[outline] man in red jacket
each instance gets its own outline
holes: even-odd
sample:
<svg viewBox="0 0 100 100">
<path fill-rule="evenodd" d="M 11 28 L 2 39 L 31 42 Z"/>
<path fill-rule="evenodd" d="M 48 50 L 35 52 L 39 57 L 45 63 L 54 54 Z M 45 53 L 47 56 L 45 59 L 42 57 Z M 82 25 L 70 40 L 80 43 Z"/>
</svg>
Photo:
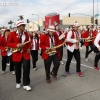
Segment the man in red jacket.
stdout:
<svg viewBox="0 0 100 100">
<path fill-rule="evenodd" d="M 42 50 L 42 57 L 44 60 L 45 69 L 46 75 L 46 82 L 49 83 L 51 82 L 50 77 L 50 75 L 51 73 L 51 75 L 56 81 L 57 77 L 57 73 L 60 65 L 60 59 L 61 57 L 59 49 L 56 49 L 55 52 L 51 53 L 52 54 L 48 54 L 46 53 L 47 49 L 49 51 L 51 51 L 50 48 L 54 47 L 58 45 L 59 45 L 59 43 L 58 36 L 54 34 L 54 30 L 55 32 L 54 27 L 55 26 L 49 26 L 48 31 L 48 33 L 43 35 L 40 39 L 40 47 Z M 50 72 L 50 69 L 52 61 L 53 61 L 54 66 L 51 72 L 50 74 Z"/>
<path fill-rule="evenodd" d="M 30 53 L 31 45 L 30 43 L 24 44 L 22 43 L 29 41 L 29 37 L 27 32 L 24 32 L 25 28 L 25 23 L 22 21 L 17 21 L 16 25 L 17 27 L 17 31 L 15 32 L 11 32 L 8 39 L 8 46 L 14 49 L 16 48 L 21 50 L 19 51 L 17 51 L 12 54 L 12 61 L 14 62 L 16 75 L 16 88 L 20 88 L 21 86 L 21 67 L 23 64 L 23 88 L 27 90 L 28 91 L 32 90 L 31 89 L 30 85 L 29 87 L 30 83 Z"/>
<path fill-rule="evenodd" d="M 84 43 L 85 47 L 86 45 L 86 50 L 85 57 L 86 61 L 88 61 L 88 57 L 89 55 L 93 50 L 93 40 L 92 40 L 88 42 L 86 40 Z M 92 26 L 88 26 L 88 27 L 87 31 L 84 32 L 82 36 L 83 38 L 87 38 L 94 37 L 93 34 L 94 36 L 93 31 L 93 27 Z M 89 51 L 89 46 L 91 49 Z"/>
</svg>

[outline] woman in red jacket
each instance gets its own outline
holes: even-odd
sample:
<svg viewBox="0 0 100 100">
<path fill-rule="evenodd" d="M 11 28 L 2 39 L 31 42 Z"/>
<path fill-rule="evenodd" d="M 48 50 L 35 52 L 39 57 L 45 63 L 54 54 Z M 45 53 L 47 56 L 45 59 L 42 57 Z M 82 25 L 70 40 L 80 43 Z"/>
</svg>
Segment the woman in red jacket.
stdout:
<svg viewBox="0 0 100 100">
<path fill-rule="evenodd" d="M 4 74 L 6 69 L 6 66 L 8 58 L 9 58 L 10 64 L 10 71 L 12 71 L 12 74 L 15 74 L 14 69 L 14 65 L 12 59 L 12 54 L 10 50 L 10 49 L 7 44 L 10 31 L 11 30 L 7 29 L 4 31 L 2 38 L 1 36 L 0 45 L 2 58 L 2 74 Z"/>
</svg>

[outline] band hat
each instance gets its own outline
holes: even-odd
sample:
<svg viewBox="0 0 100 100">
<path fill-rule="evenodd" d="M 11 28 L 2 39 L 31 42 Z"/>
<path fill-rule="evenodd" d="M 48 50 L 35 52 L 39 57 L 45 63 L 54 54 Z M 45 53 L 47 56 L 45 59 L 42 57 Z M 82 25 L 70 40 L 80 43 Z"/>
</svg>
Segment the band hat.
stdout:
<svg viewBox="0 0 100 100">
<path fill-rule="evenodd" d="M 4 31 L 6 29 L 1 29 L 1 31 Z"/>
<path fill-rule="evenodd" d="M 96 28 L 100 28 L 100 24 L 99 26 Z"/>
<path fill-rule="evenodd" d="M 89 28 L 93 28 L 90 24 L 88 27 Z"/>
<path fill-rule="evenodd" d="M 47 30 L 48 31 L 56 32 L 55 31 L 55 27 L 52 25 L 50 25 Z"/>
<path fill-rule="evenodd" d="M 34 32 L 37 33 L 39 31 L 37 30 L 34 30 L 30 32 Z"/>
<path fill-rule="evenodd" d="M 77 22 L 76 21 L 73 25 L 73 27 L 80 27 L 79 23 Z"/>
<path fill-rule="evenodd" d="M 10 29 L 5 29 L 4 32 L 5 34 L 6 31 L 10 31 Z"/>
<path fill-rule="evenodd" d="M 17 27 L 21 25 L 27 25 L 22 21 L 17 21 L 16 24 Z"/>
</svg>

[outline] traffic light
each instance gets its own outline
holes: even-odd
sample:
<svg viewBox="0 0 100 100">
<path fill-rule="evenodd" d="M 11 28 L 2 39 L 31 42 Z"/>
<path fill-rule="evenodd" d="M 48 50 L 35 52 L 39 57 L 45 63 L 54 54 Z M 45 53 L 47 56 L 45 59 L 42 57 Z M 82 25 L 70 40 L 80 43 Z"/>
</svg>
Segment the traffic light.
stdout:
<svg viewBox="0 0 100 100">
<path fill-rule="evenodd" d="M 95 23 L 96 24 L 98 25 L 98 20 L 96 18 Z"/>
<path fill-rule="evenodd" d="M 91 17 L 91 23 L 94 23 L 94 19 L 95 18 Z"/>
<path fill-rule="evenodd" d="M 68 13 L 68 17 L 70 17 L 70 13 Z"/>
<path fill-rule="evenodd" d="M 28 24 L 30 22 L 28 18 L 27 21 Z"/>
<path fill-rule="evenodd" d="M 40 30 L 40 25 L 38 28 L 39 32 Z"/>
</svg>

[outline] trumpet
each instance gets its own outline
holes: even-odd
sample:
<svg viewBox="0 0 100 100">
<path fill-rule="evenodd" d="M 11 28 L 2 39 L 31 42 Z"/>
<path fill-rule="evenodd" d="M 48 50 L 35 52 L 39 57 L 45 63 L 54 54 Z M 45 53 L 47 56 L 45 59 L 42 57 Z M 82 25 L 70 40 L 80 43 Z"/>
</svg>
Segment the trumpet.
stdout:
<svg viewBox="0 0 100 100">
<path fill-rule="evenodd" d="M 57 53 L 56 49 L 59 48 L 65 44 L 65 42 L 63 42 L 63 43 L 57 46 L 51 48 L 45 51 L 45 53 L 50 55 L 51 54 Z"/>
<path fill-rule="evenodd" d="M 18 52 L 22 52 L 22 48 L 12 48 L 11 52 L 14 53 Z M 27 41 L 21 44 L 23 45 L 23 46 L 29 43 L 31 41 Z"/>
</svg>

